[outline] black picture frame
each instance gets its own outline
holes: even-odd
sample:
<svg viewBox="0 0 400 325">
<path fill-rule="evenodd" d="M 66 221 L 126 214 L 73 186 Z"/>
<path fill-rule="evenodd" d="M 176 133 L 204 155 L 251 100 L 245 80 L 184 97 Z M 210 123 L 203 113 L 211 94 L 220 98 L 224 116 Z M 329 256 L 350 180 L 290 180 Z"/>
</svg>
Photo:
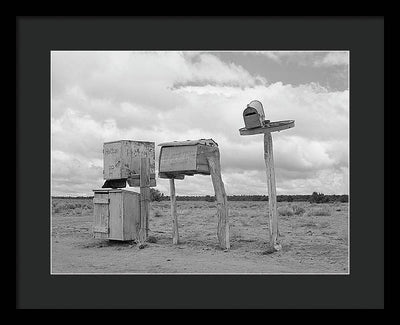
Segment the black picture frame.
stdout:
<svg viewBox="0 0 400 325">
<path fill-rule="evenodd" d="M 16 22 L 17 193 L 16 308 L 383 308 L 384 304 L 384 92 L 384 17 L 179 17 L 40 17 L 18 16 Z M 50 163 L 50 50 L 350 50 L 350 56 L 350 271 L 349 275 L 112 275 L 50 275 Z"/>
</svg>

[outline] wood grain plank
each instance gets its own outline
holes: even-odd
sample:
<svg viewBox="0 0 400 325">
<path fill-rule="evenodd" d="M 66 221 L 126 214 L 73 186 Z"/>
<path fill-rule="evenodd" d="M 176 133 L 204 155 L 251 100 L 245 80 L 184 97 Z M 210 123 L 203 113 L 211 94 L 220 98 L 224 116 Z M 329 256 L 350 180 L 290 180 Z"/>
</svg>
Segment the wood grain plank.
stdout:
<svg viewBox="0 0 400 325">
<path fill-rule="evenodd" d="M 109 230 L 109 204 L 94 204 L 93 215 L 93 234 L 95 238 L 108 238 Z M 100 200 L 98 201 L 106 200 L 108 201 L 109 196 L 109 192 L 95 192 L 93 200 Z"/>
<path fill-rule="evenodd" d="M 243 128 L 239 129 L 240 135 L 253 135 L 258 134 L 269 133 L 279 131 L 277 132 L 287 129 L 292 128 L 296 125 L 294 120 L 284 120 L 286 121 L 281 121 L 271 122 L 261 127 L 250 129 Z"/>
<path fill-rule="evenodd" d="M 140 194 L 135 193 L 127 191 L 122 191 L 123 201 L 123 236 L 124 240 L 132 240 L 137 239 L 139 229 L 140 221 Z"/>
<path fill-rule="evenodd" d="M 140 204 L 141 214 L 140 221 L 139 240 L 140 244 L 144 244 L 147 238 L 148 234 L 149 213 L 150 207 L 150 164 L 149 166 L 150 161 L 149 158 L 142 157 L 140 165 Z"/>
<path fill-rule="evenodd" d="M 163 173 L 184 171 L 191 170 L 196 170 L 197 146 L 179 146 L 177 147 L 162 147 L 160 151 L 160 162 L 159 171 Z"/>
<path fill-rule="evenodd" d="M 109 207 L 110 215 L 110 229 L 109 238 L 115 240 L 123 240 L 123 226 L 122 193 L 120 192 L 109 193 L 110 201 Z"/>
</svg>

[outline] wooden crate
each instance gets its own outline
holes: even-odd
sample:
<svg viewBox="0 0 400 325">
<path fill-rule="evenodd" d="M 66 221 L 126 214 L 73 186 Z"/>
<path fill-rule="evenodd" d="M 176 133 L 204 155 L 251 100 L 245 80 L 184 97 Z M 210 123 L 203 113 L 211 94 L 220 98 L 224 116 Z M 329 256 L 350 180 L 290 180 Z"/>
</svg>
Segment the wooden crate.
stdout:
<svg viewBox="0 0 400 325">
<path fill-rule="evenodd" d="M 140 157 L 150 157 L 150 171 L 154 179 L 155 171 L 155 143 L 153 142 L 136 141 L 126 140 L 119 140 L 121 141 L 105 142 L 103 148 L 103 155 L 104 159 L 103 170 L 103 179 L 108 180 L 127 179 L 140 174 Z"/>
<path fill-rule="evenodd" d="M 199 174 L 210 175 L 210 172 L 207 160 L 204 154 L 212 147 L 218 147 L 217 143 L 211 139 L 201 139 L 197 140 L 177 141 L 159 144 L 161 146 L 159 160 L 159 176 L 162 178 L 169 178 L 172 176 L 177 177 L 185 175 L 190 175 Z"/>
<path fill-rule="evenodd" d="M 125 241 L 136 239 L 140 228 L 140 194 L 131 190 L 125 189 L 95 189 L 94 192 L 93 204 L 94 202 L 94 215 L 93 232 L 94 238 L 108 239 Z"/>
</svg>

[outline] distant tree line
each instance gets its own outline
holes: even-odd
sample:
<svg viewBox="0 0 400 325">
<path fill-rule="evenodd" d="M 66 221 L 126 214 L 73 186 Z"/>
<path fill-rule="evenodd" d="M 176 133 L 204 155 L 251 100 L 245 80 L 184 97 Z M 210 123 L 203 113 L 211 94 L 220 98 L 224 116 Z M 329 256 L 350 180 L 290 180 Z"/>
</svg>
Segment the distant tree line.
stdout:
<svg viewBox="0 0 400 325">
<path fill-rule="evenodd" d="M 348 202 L 350 197 L 346 194 L 340 195 L 326 195 L 322 193 L 314 192 L 310 195 L 277 195 L 277 202 L 300 202 L 321 203 L 344 202 Z M 268 201 L 268 195 L 228 195 L 227 197 L 228 201 Z M 201 196 L 176 196 L 176 201 L 203 201 L 212 202 L 216 201 L 215 196 L 206 195 Z M 157 189 L 151 188 L 150 191 L 150 195 L 151 201 L 165 201 L 169 200 L 169 196 L 165 195 Z M 55 198 L 65 198 L 72 199 L 70 198 L 83 199 L 92 199 L 94 196 L 78 196 L 74 197 L 68 196 L 58 196 Z"/>
<path fill-rule="evenodd" d="M 350 197 L 346 194 L 342 195 L 326 195 L 322 193 L 313 192 L 311 195 L 277 195 L 277 202 L 302 202 L 319 203 L 342 202 L 348 202 Z M 268 195 L 228 195 L 227 197 L 228 201 L 268 201 Z M 204 196 L 177 196 L 176 199 L 178 201 L 202 201 L 215 202 L 215 196 L 206 195 Z M 165 200 L 169 200 L 169 196 L 163 195 L 160 201 Z"/>
</svg>

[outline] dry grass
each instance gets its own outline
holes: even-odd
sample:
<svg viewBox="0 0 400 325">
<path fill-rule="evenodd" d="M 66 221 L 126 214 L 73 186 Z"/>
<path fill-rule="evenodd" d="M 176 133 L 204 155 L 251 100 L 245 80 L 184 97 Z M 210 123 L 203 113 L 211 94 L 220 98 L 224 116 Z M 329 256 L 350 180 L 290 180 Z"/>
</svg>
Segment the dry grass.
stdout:
<svg viewBox="0 0 400 325">
<path fill-rule="evenodd" d="M 93 213 L 93 200 L 90 198 L 84 199 L 86 198 L 78 198 L 58 199 L 56 198 L 52 200 L 52 213 L 64 215 L 85 215 Z"/>
<path fill-rule="evenodd" d="M 278 211 L 279 215 L 284 216 L 302 215 L 304 214 L 306 210 L 302 207 L 297 205 L 286 205 L 288 206 L 283 206 L 278 208 Z"/>
<path fill-rule="evenodd" d="M 325 205 L 321 207 L 312 207 L 312 208 L 308 210 L 307 215 L 312 216 L 331 216 L 332 212 L 331 213 L 331 208 L 328 206 Z"/>
<path fill-rule="evenodd" d="M 139 249 L 136 245 L 119 243 L 110 245 L 108 241 L 93 239 L 92 231 L 93 215 L 93 205 L 90 199 L 60 199 L 52 201 L 53 210 L 52 219 L 52 263 L 54 272 L 69 272 L 108 273 L 112 272 L 133 273 L 141 272 L 148 273 L 178 272 L 189 273 L 231 273 L 340 272 L 347 271 L 349 234 L 348 233 L 348 204 L 311 204 L 307 202 L 278 202 L 280 240 L 283 248 L 280 252 L 268 255 L 261 255 L 269 248 L 268 202 L 262 201 L 243 202 L 228 201 L 231 249 L 228 253 L 220 249 L 216 232 L 218 222 L 216 202 L 178 201 L 177 206 L 180 241 L 180 245 L 173 245 L 171 235 L 172 225 L 169 202 L 152 202 L 149 223 L 149 240 L 145 249 Z"/>
</svg>

